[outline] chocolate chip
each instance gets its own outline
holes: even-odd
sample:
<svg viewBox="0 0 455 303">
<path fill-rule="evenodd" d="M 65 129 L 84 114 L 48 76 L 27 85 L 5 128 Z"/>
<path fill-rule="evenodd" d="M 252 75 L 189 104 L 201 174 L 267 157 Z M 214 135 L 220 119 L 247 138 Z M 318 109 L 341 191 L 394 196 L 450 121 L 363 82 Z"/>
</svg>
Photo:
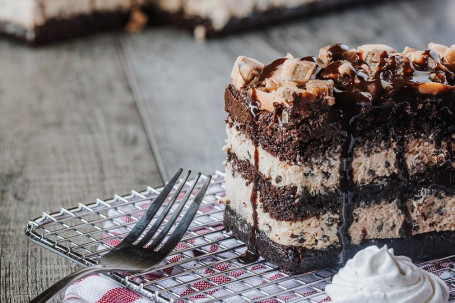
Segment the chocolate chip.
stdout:
<svg viewBox="0 0 455 303">
<path fill-rule="evenodd" d="M 418 231 L 420 228 L 416 221 L 417 220 L 412 220 L 413 228 L 414 231 Z"/>
<path fill-rule="evenodd" d="M 382 220 L 380 220 L 379 223 L 376 228 L 377 232 L 381 232 L 383 229 L 384 225 Z"/>
<path fill-rule="evenodd" d="M 365 239 L 367 235 L 367 232 L 365 228 L 363 228 L 362 231 L 362 239 Z"/>
<path fill-rule="evenodd" d="M 326 225 L 329 227 L 334 225 L 336 223 L 336 219 L 333 217 L 328 217 L 327 222 L 326 220 Z"/>
<path fill-rule="evenodd" d="M 435 211 L 436 213 L 437 214 L 441 216 L 443 216 L 446 212 L 446 211 L 442 206 L 440 207 Z"/>
<path fill-rule="evenodd" d="M 277 183 L 281 183 L 282 181 L 282 176 L 279 175 L 275 177 L 275 182 Z"/>
</svg>

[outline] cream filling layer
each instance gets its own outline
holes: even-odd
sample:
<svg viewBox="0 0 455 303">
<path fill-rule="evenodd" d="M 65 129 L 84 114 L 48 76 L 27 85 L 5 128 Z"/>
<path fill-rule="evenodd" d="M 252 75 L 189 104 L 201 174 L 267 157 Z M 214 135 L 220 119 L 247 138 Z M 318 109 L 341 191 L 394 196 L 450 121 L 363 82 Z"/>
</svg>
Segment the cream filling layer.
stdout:
<svg viewBox="0 0 455 303">
<path fill-rule="evenodd" d="M 395 150 L 396 144 L 394 143 L 388 148 L 381 148 L 381 144 L 375 147 L 367 154 L 361 146 L 354 149 L 354 154 L 352 164 L 353 177 L 355 184 L 362 185 L 373 183 L 379 183 L 374 180 L 378 177 L 385 177 L 389 176 L 393 173 L 397 173 L 396 164 L 396 154 Z"/>
<path fill-rule="evenodd" d="M 333 191 L 338 187 L 340 162 L 339 158 L 330 157 L 328 152 L 319 159 L 313 159 L 309 162 L 296 165 L 284 161 L 280 161 L 279 158 L 272 155 L 260 146 L 258 146 L 259 165 L 258 169 L 261 174 L 270 179 L 274 186 L 296 186 L 299 193 L 305 190 L 313 194 L 325 194 Z M 252 141 L 234 127 L 230 127 L 228 123 L 226 130 L 227 136 L 225 151 L 231 150 L 241 160 L 245 160 L 249 161 L 251 165 L 255 165 L 254 161 L 255 147 Z"/>
<path fill-rule="evenodd" d="M 400 237 L 399 231 L 401 227 L 404 217 L 400 209 L 398 209 L 396 201 L 389 202 L 387 201 L 383 201 L 377 204 L 363 205 L 353 210 L 353 222 L 349 228 L 348 232 L 351 238 L 351 242 L 355 244 L 360 244 L 365 239 L 375 239 L 398 238 Z"/>
<path fill-rule="evenodd" d="M 440 148 L 437 148 L 434 140 L 431 140 L 419 138 L 417 139 L 410 139 L 406 145 L 405 150 L 405 159 L 408 170 L 411 175 L 425 172 L 426 168 L 430 166 L 438 166 L 444 163 L 449 157 L 447 142 L 443 141 Z"/>
<path fill-rule="evenodd" d="M 443 231 L 455 231 L 455 196 L 449 196 L 441 193 L 434 195 L 429 191 L 424 189 L 420 192 L 420 196 L 413 199 L 407 202 L 407 206 L 410 212 L 413 223 L 413 234 L 418 234 L 436 231 L 438 232 Z"/>
</svg>

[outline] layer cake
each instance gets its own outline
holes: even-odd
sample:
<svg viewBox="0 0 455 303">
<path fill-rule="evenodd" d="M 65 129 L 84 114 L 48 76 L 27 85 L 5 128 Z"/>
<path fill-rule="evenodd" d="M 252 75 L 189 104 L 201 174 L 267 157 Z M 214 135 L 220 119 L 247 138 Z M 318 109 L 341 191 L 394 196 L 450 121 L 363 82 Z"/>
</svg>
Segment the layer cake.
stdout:
<svg viewBox="0 0 455 303">
<path fill-rule="evenodd" d="M 455 253 L 455 76 L 455 46 L 451 47 L 430 43 L 428 50 L 420 51 L 407 47 L 402 53 L 384 45 L 366 45 L 353 49 L 339 43 L 321 49 L 317 57 L 295 58 L 289 54 L 266 65 L 250 58 L 239 57 L 232 69 L 232 83 L 225 90 L 225 108 L 227 112 L 226 177 L 225 181 L 226 197 L 225 226 L 248 245 L 249 251 L 242 260 L 254 259 L 257 253 L 289 272 L 300 272 L 343 263 L 360 249 L 369 245 L 387 245 L 399 253 L 419 261 Z"/>
<path fill-rule="evenodd" d="M 276 0 L 157 0 L 156 5 L 155 16 L 163 22 L 173 24 L 177 26 L 194 32 L 195 37 L 199 40 L 223 35 L 248 29 L 261 27 L 286 20 L 301 18 L 307 15 L 332 10 L 337 8 L 344 7 L 358 3 L 365 3 L 372 0 L 294 0 L 290 1 Z"/>
<path fill-rule="evenodd" d="M 39 44 L 92 33 L 123 26 L 129 21 L 137 21 L 145 23 L 162 24 L 170 24 L 193 32 L 196 38 L 200 40 L 226 34 L 264 26 L 285 20 L 304 17 L 306 15 L 329 10 L 358 3 L 368 2 L 371 0 L 294 0 L 290 1 L 276 0 L 0 0 L 0 33 L 22 39 L 34 44 Z"/>
<path fill-rule="evenodd" d="M 24 40 L 32 44 L 40 44 L 111 29 L 113 28 L 125 26 L 130 19 L 135 17 L 133 13 L 139 10 L 149 11 L 151 6 L 151 0 L 0 0 L 0 34 L 11 36 Z"/>
</svg>

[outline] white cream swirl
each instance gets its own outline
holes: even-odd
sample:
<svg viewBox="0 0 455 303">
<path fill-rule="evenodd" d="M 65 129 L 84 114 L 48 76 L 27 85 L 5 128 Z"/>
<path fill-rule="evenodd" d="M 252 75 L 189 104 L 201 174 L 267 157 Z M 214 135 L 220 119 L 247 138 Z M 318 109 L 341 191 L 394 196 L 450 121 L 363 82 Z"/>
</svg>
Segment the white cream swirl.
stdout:
<svg viewBox="0 0 455 303">
<path fill-rule="evenodd" d="M 448 302 L 449 290 L 445 282 L 432 273 L 427 272 L 413 264 L 410 258 L 403 256 L 395 256 L 393 249 L 388 249 L 387 245 L 380 249 L 376 246 L 370 246 L 357 253 L 332 279 L 332 284 L 326 286 L 327 293 L 335 303 L 356 303 L 360 302 L 367 303 L 384 303 L 388 302 L 392 303 L 443 303 Z"/>
</svg>

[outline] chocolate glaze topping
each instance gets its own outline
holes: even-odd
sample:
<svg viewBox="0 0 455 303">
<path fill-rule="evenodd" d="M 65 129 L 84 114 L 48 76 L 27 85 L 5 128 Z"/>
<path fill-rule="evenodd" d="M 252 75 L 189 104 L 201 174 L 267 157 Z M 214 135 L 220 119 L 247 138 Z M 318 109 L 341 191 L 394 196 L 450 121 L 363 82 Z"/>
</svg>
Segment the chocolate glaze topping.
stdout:
<svg viewBox="0 0 455 303">
<path fill-rule="evenodd" d="M 355 51 L 344 44 L 335 44 L 321 49 L 317 60 L 313 57 L 306 57 L 296 60 L 315 62 L 317 67 L 309 79 L 333 84 L 333 96 L 336 102 L 327 102 L 328 95 L 316 95 L 321 91 L 312 92 L 313 98 L 305 91 L 309 84 L 290 84 L 285 81 L 271 85 L 267 81 L 272 78 L 275 83 L 280 76 L 274 73 L 280 72 L 285 61 L 294 59 L 290 57 L 279 59 L 264 67 L 258 77 L 240 90 L 249 93 L 251 101 L 250 107 L 252 115 L 256 117 L 262 103 L 255 91 L 260 90 L 267 93 L 279 93 L 278 88 L 286 86 L 294 90 L 292 94 L 282 94 L 280 99 L 271 99 L 272 101 L 285 99 L 280 106 L 274 102 L 274 115 L 273 123 L 276 123 L 285 108 L 304 106 L 306 114 L 311 106 L 311 102 L 326 102 L 329 106 L 329 123 L 337 125 L 341 131 L 342 143 L 339 192 L 341 209 L 339 231 L 341 250 L 339 261 L 345 263 L 350 243 L 348 230 L 353 220 L 352 214 L 355 203 L 352 166 L 353 152 L 356 141 L 358 124 L 362 122 L 360 118 L 362 114 L 374 108 L 388 106 L 391 110 L 391 118 L 388 126 L 389 134 L 396 143 L 396 167 L 398 172 L 397 181 L 400 185 L 397 201 L 398 208 L 406 215 L 400 231 L 402 238 L 409 238 L 412 234 L 412 222 L 406 204 L 410 183 L 404 156 L 407 139 L 402 133 L 403 127 L 418 127 L 405 122 L 425 106 L 437 107 L 437 116 L 433 118 L 440 120 L 440 129 L 432 130 L 436 135 L 436 147 L 440 149 L 443 142 L 447 142 L 449 157 L 444 165 L 434 173 L 434 184 L 438 186 L 453 187 L 455 176 L 453 161 L 455 150 L 455 78 L 454 71 L 450 69 L 455 63 L 440 58 L 436 50 L 415 51 L 409 49 L 402 53 L 395 52 L 390 47 L 375 45 L 361 47 Z M 254 224 L 252 233 L 257 233 L 256 197 L 252 194 L 251 202 L 253 207 Z M 249 247 L 255 246 L 251 239 Z M 255 158 L 256 168 L 258 164 Z"/>
</svg>

